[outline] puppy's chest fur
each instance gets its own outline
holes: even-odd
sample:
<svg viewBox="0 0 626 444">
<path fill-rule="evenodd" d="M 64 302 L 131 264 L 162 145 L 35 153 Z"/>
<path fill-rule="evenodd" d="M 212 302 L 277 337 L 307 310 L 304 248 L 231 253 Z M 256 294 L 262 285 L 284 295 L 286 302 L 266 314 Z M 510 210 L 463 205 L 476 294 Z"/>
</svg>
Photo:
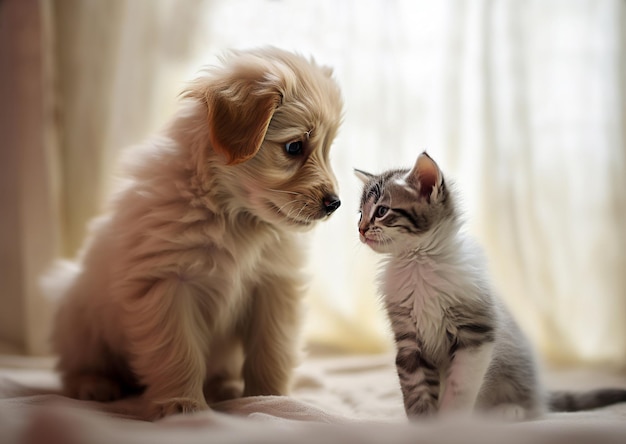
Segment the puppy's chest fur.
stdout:
<svg viewBox="0 0 626 444">
<path fill-rule="evenodd" d="M 118 258 L 114 282 L 123 282 L 125 299 L 145 295 L 145 287 L 150 285 L 145 276 L 151 276 L 156 280 L 171 281 L 193 304 L 214 330 L 232 329 L 235 324 L 231 321 L 242 316 L 247 309 L 256 286 L 265 279 L 284 273 L 290 268 L 289 260 L 297 263 L 299 258 L 294 257 L 293 245 L 296 240 L 292 234 L 276 230 L 269 224 L 261 223 L 244 213 L 229 217 L 201 209 L 191 209 L 182 205 L 175 218 L 169 212 L 166 220 L 160 216 L 159 206 L 151 202 L 152 216 L 145 218 L 138 224 L 132 224 L 132 214 L 112 221 L 112 231 L 121 233 L 117 250 Z M 211 313 L 218 309 L 232 315 L 211 320 Z M 143 282 L 143 286 L 131 284 L 134 282 Z M 134 227 L 130 231 L 120 227 Z"/>
</svg>

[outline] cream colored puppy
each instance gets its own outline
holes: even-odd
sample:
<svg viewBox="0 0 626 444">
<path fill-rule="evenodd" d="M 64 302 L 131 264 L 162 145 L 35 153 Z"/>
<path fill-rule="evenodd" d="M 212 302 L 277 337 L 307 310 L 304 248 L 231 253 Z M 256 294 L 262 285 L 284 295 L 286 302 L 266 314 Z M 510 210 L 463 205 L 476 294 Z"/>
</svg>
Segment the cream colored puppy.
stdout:
<svg viewBox="0 0 626 444">
<path fill-rule="evenodd" d="M 300 56 L 273 48 L 228 53 L 220 66 L 209 69 L 185 91 L 181 108 L 164 131 L 143 145 L 129 150 L 123 163 L 125 184 L 110 201 L 106 212 L 92 222 L 88 238 L 76 262 L 56 269 L 46 280 L 63 295 L 53 334 L 53 346 L 60 357 L 58 367 L 68 396 L 105 401 L 142 393 L 148 418 L 206 409 L 212 401 L 242 395 L 286 395 L 293 366 L 297 363 L 300 305 L 303 292 L 303 249 L 297 233 L 309 229 L 340 206 L 334 175 L 329 162 L 329 150 L 341 121 L 342 99 L 330 70 Z M 244 381 L 238 392 L 236 380 Z"/>
</svg>

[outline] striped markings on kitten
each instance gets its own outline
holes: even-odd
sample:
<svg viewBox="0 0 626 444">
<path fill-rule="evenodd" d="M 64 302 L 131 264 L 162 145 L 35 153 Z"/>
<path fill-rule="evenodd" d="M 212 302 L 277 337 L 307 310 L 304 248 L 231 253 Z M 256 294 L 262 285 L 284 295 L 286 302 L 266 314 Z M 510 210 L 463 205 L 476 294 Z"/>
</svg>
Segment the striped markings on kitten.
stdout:
<svg viewBox="0 0 626 444">
<path fill-rule="evenodd" d="M 391 170 L 375 175 L 355 169 L 355 173 L 364 184 L 360 207 L 359 235 L 361 241 L 377 252 L 385 255 L 378 284 L 394 334 L 397 352 L 396 364 L 406 412 L 409 417 L 432 415 L 440 412 L 495 411 L 507 419 L 526 419 L 536 417 L 547 411 L 572 411 L 589 409 L 626 401 L 626 389 L 603 389 L 583 393 L 545 392 L 540 384 L 534 353 L 530 344 L 511 315 L 490 286 L 487 269 L 480 247 L 460 230 L 462 223 L 455 202 L 454 190 L 449 186 L 435 161 L 425 153 L 420 154 L 413 168 Z"/>
</svg>

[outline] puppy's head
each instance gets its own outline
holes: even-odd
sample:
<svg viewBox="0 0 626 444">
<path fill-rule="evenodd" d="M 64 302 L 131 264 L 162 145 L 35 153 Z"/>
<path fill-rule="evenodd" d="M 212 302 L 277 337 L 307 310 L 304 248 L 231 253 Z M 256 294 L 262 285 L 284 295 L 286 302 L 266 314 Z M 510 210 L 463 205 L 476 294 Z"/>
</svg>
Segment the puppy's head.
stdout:
<svg viewBox="0 0 626 444">
<path fill-rule="evenodd" d="M 267 222 L 285 227 L 304 228 L 329 215 L 340 206 L 335 177 L 329 161 L 329 152 L 341 121 L 342 103 L 339 89 L 332 77 L 332 71 L 298 55 L 274 48 L 265 48 L 246 51 L 232 52 L 222 59 L 222 66 L 211 69 L 207 75 L 193 84 L 188 94 L 206 102 L 209 133 L 206 162 L 210 163 L 224 194 L 230 196 L 227 203 L 233 210 L 242 208 Z"/>
</svg>

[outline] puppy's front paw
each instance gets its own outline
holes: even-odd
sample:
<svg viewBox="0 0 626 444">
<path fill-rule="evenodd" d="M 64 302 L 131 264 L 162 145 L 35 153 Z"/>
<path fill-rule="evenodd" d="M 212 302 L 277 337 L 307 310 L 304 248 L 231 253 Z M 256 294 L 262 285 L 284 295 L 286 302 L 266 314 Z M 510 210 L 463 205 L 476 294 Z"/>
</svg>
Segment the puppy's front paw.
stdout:
<svg viewBox="0 0 626 444">
<path fill-rule="evenodd" d="M 82 400 L 105 402 L 113 401 L 122 397 L 122 392 L 120 384 L 114 380 L 98 374 L 78 374 L 80 375 L 69 376 L 64 380 L 65 391 L 70 397 Z"/>
<path fill-rule="evenodd" d="M 200 401 L 190 398 L 171 398 L 163 401 L 155 401 L 151 402 L 147 412 L 147 418 L 150 420 L 157 420 L 167 416 L 183 413 L 192 413 L 209 409 L 208 405 L 204 400 Z"/>
<path fill-rule="evenodd" d="M 206 383 L 203 390 L 205 399 L 210 403 L 214 403 L 243 397 L 244 385 L 243 381 L 239 379 L 214 378 Z"/>
</svg>

